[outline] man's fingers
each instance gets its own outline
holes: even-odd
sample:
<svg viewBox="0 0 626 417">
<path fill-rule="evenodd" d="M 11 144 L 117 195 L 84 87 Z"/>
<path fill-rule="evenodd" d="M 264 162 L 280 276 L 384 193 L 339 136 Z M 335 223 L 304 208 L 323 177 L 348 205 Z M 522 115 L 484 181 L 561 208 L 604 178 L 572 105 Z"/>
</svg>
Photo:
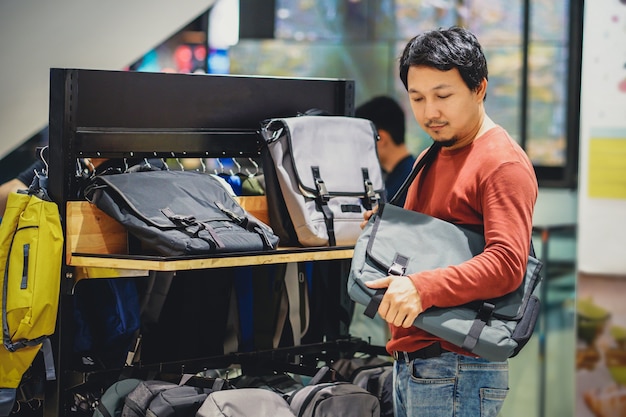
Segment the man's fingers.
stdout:
<svg viewBox="0 0 626 417">
<path fill-rule="evenodd" d="M 403 313 L 397 312 L 395 318 L 392 323 L 396 326 L 399 327 L 403 326 L 403 324 L 405 320 L 405 316 Z"/>
<path fill-rule="evenodd" d="M 366 286 L 367 286 L 374 289 L 387 288 L 391 282 L 391 278 L 389 277 L 384 277 L 386 278 L 381 278 L 376 280 L 365 282 Z"/>
<path fill-rule="evenodd" d="M 406 328 L 411 328 L 409 327 L 413 326 L 416 316 L 414 318 L 413 315 L 406 315 L 404 318 L 404 319 L 400 325 L 397 325 Z"/>
</svg>

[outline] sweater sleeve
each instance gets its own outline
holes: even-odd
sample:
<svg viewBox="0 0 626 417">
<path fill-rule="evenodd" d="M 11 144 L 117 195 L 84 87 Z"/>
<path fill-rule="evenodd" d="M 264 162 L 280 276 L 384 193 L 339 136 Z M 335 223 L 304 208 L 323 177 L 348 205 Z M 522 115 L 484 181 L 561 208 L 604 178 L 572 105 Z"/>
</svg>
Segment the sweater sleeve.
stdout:
<svg viewBox="0 0 626 417">
<path fill-rule="evenodd" d="M 433 306 L 449 307 L 481 299 L 489 299 L 503 295 L 516 289 L 522 281 L 530 248 L 533 210 L 537 195 L 537 186 L 535 177 L 522 161 L 503 163 L 481 181 L 477 194 L 477 199 L 482 213 L 486 245 L 484 251 L 470 260 L 459 265 L 416 273 L 409 276 L 419 292 L 424 310 Z"/>
</svg>

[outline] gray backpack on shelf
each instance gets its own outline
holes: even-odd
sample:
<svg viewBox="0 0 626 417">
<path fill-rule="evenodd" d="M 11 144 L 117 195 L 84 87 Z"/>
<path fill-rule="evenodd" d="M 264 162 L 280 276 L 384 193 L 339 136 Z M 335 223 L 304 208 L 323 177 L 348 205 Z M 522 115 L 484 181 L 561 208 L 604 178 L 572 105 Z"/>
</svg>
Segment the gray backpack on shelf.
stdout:
<svg viewBox="0 0 626 417">
<path fill-rule="evenodd" d="M 380 409 L 381 417 L 393 417 L 393 401 L 392 397 L 393 371 L 393 365 L 390 363 L 380 365 L 372 365 L 359 368 L 354 372 L 351 378 L 351 382 L 356 385 L 367 390 L 378 398 L 380 405 Z"/>
<path fill-rule="evenodd" d="M 203 388 L 184 385 L 161 391 L 151 402 L 146 412 L 146 417 L 194 417 L 197 411 L 209 395 L 214 390 L 207 388 Z"/>
<path fill-rule="evenodd" d="M 268 212 L 272 229 L 280 238 L 281 246 L 353 246 L 361 232 L 360 226 L 364 211 L 376 206 L 384 195 L 384 184 L 376 147 L 378 137 L 377 130 L 369 120 L 351 117 L 303 115 L 295 117 L 269 120 L 263 123 L 261 131 L 267 146 L 263 154 Z"/>
<path fill-rule="evenodd" d="M 322 382 L 330 370 L 328 366 L 322 366 L 310 381 L 308 385 L 295 391 L 287 400 L 292 412 L 298 417 L 380 417 L 380 406 L 379 399 L 367 390 L 349 382 L 338 381 Z"/>
<path fill-rule="evenodd" d="M 160 380 L 148 380 L 142 381 L 125 397 L 121 417 L 173 417 L 194 416 L 197 410 L 211 392 L 218 390 L 225 389 L 229 387 L 225 380 L 218 378 L 214 380 L 206 379 L 205 385 L 210 382 L 212 386 L 206 388 L 182 384 L 187 383 L 192 383 L 193 376 L 185 374 L 179 384 Z"/>
<path fill-rule="evenodd" d="M 393 402 L 392 398 L 393 370 L 393 363 L 388 360 L 378 356 L 369 356 L 365 357 L 341 358 L 332 363 L 333 369 L 346 380 L 366 390 L 376 396 L 379 400 L 381 417 L 393 417 Z"/>
<path fill-rule="evenodd" d="M 119 417 L 123 408 L 125 399 L 142 381 L 134 378 L 128 378 L 116 382 L 109 387 L 104 393 L 100 399 L 93 414 L 93 417 Z"/>
<path fill-rule="evenodd" d="M 145 417 L 146 413 L 151 401 L 161 392 L 178 386 L 177 384 L 170 382 L 155 380 L 146 380 L 139 383 L 132 392 L 129 393 L 124 400 L 124 405 L 122 411 L 121 417 Z"/>
<path fill-rule="evenodd" d="M 290 397 L 289 402 L 292 412 L 298 417 L 333 417 L 337 416 L 346 417 L 380 417 L 380 405 L 379 400 L 376 396 L 364 389 L 352 383 L 346 382 L 326 382 L 307 386 L 297 391 Z"/>
<path fill-rule="evenodd" d="M 221 391 L 215 391 L 209 395 L 197 412 L 195 417 L 295 417 L 285 399 L 279 393 L 269 390 L 261 388 L 241 388 Z"/>
</svg>

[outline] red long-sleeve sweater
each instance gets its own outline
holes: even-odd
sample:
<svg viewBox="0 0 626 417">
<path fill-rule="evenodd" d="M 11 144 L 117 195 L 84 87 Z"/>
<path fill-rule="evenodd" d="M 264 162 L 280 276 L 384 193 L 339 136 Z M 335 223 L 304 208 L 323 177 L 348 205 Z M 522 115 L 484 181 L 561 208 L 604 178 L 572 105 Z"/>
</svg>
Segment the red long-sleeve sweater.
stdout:
<svg viewBox="0 0 626 417">
<path fill-rule="evenodd" d="M 498 297 L 516 289 L 522 281 L 530 246 L 533 211 L 538 191 L 538 187 L 533 167 L 524 151 L 499 125 L 477 138 L 468 146 L 454 150 L 441 149 L 433 162 L 421 172 L 408 190 L 404 208 L 418 211 L 460 225 L 467 225 L 478 230 L 484 230 L 486 245 L 484 252 L 463 264 L 409 275 L 418 291 L 424 310 L 432 306 L 445 307 L 459 305 L 476 300 Z M 416 327 L 404 328 L 390 325 L 392 337 L 387 346 L 388 351 L 415 351 L 428 345 L 438 338 Z M 470 353 L 442 340 L 443 348 L 466 354 Z"/>
</svg>

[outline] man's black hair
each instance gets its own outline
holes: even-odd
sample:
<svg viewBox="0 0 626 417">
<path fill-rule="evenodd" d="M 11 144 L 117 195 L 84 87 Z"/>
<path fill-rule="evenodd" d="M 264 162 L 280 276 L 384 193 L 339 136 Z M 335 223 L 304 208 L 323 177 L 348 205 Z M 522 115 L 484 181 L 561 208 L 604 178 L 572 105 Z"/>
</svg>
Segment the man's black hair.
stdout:
<svg viewBox="0 0 626 417">
<path fill-rule="evenodd" d="M 463 80 L 470 90 L 476 91 L 483 79 L 488 79 L 487 63 L 482 48 L 475 35 L 463 28 L 457 27 L 452 27 L 448 29 L 439 29 L 425 32 L 414 37 L 406 45 L 399 62 L 400 79 L 408 90 L 407 79 L 409 68 L 413 66 L 423 66 L 435 68 L 441 71 L 447 71 L 457 67 Z"/>
</svg>

